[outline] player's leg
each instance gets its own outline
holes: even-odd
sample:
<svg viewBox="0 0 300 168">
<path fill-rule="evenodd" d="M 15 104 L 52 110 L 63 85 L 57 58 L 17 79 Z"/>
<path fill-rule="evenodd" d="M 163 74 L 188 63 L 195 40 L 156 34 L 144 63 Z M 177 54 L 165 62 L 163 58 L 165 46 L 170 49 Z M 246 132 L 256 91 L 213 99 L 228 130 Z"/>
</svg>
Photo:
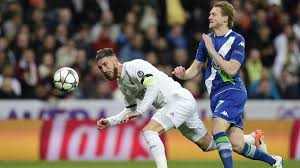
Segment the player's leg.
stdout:
<svg viewBox="0 0 300 168">
<path fill-rule="evenodd" d="M 209 152 L 217 149 L 216 143 L 215 142 L 211 134 L 207 132 L 202 138 L 196 140 L 196 141 L 186 136 L 186 137 L 194 143 L 201 149 L 205 152 Z M 263 143 L 256 143 L 256 134 L 253 134 L 258 131 L 256 130 L 251 133 L 252 134 L 244 135 L 244 141 L 247 143 L 254 145 L 260 149 L 264 152 L 267 153 L 267 148 L 264 146 L 264 149 L 262 145 L 267 145 Z M 200 131 L 194 131 L 194 135 L 190 135 L 193 137 L 194 136 L 199 137 L 199 134 L 196 133 Z"/>
<path fill-rule="evenodd" d="M 198 147 L 204 151 L 211 151 L 217 149 L 216 145 L 212 137 L 207 131 L 207 129 L 202 121 L 200 120 L 198 115 L 196 111 L 195 111 L 192 116 L 185 121 L 178 129 L 182 134 L 183 135 L 198 146 Z"/>
<path fill-rule="evenodd" d="M 274 167 L 278 167 L 278 168 L 282 167 L 282 159 L 283 158 L 279 157 L 272 156 L 264 152 L 260 149 L 254 145 L 249 143 L 245 143 L 244 140 L 243 131 L 241 128 L 233 126 L 228 131 L 229 138 L 232 144 L 233 148 L 234 151 L 244 156 L 253 160 L 260 160 L 265 162 L 269 164 Z"/>
<path fill-rule="evenodd" d="M 144 135 L 152 153 L 158 168 L 165 168 L 167 165 L 164 148 L 163 144 L 160 139 L 158 133 L 166 132 L 172 128 L 177 128 L 185 122 L 189 118 L 192 116 L 193 112 L 195 112 L 197 108 L 196 102 L 191 93 L 184 89 L 182 89 L 180 94 L 175 97 L 173 101 L 170 102 L 163 107 L 155 113 L 150 122 L 144 129 Z"/>
<path fill-rule="evenodd" d="M 150 150 L 158 168 L 167 168 L 167 161 L 165 153 L 165 149 L 164 145 L 159 136 L 161 134 L 165 132 L 166 131 L 164 127 L 158 122 L 154 120 L 150 120 L 150 121 L 143 129 L 143 134 L 146 141 L 149 146 Z"/>
<path fill-rule="evenodd" d="M 227 95 L 226 94 L 223 98 L 224 93 L 218 95 L 211 98 L 210 104 L 213 116 L 212 121 L 212 130 L 213 138 L 215 142 L 216 143 L 220 158 L 221 158 L 224 166 L 224 168 L 232 168 L 233 166 L 232 153 L 232 147 L 230 143 L 229 139 L 226 133 L 226 132 L 230 125 L 229 122 L 223 118 L 228 117 L 228 112 L 224 109 L 228 103 L 229 102 L 225 99 L 229 96 Z"/>
<path fill-rule="evenodd" d="M 230 142 L 226 132 L 230 125 L 227 121 L 222 118 L 216 117 L 215 116 L 212 120 L 212 128 L 213 138 L 216 143 L 220 158 L 221 158 L 224 166 L 224 168 L 233 168 L 232 151 L 232 146 Z"/>
<path fill-rule="evenodd" d="M 220 107 L 220 109 L 221 113 L 216 114 L 216 115 L 221 116 L 225 119 L 230 123 L 231 123 L 231 126 L 227 133 L 228 133 L 234 151 L 246 157 L 250 158 L 254 160 L 260 160 L 270 164 L 271 165 L 276 165 L 276 159 L 275 159 L 258 148 L 254 145 L 247 143 L 245 143 L 244 138 L 242 118 L 242 114 L 244 110 L 244 106 L 246 102 L 247 98 L 246 92 L 234 91 L 235 90 L 228 92 L 222 97 L 230 97 L 230 99 L 223 100 L 226 102 Z M 278 159 L 278 164 L 281 165 L 282 159 Z M 227 111 L 227 115 L 222 115 L 223 111 Z"/>
</svg>

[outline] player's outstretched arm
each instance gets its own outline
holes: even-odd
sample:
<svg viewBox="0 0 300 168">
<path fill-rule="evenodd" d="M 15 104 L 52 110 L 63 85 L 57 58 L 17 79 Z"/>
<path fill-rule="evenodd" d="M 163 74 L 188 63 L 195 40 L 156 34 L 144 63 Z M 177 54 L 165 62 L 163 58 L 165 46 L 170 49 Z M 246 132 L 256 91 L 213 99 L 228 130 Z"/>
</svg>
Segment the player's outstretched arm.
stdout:
<svg viewBox="0 0 300 168">
<path fill-rule="evenodd" d="M 137 118 L 143 115 L 139 112 L 129 112 L 123 119 L 121 122 L 122 123 L 127 123 L 129 120 Z"/>
<path fill-rule="evenodd" d="M 123 123 L 122 121 L 127 114 L 131 112 L 131 111 L 125 108 L 123 111 L 118 114 L 117 115 L 106 118 L 103 118 L 97 121 L 97 129 L 100 131 L 110 126 L 113 126 L 118 124 Z"/>
<path fill-rule="evenodd" d="M 185 68 L 181 66 L 177 66 L 172 73 L 174 75 L 178 78 L 184 80 L 188 80 L 193 78 L 197 76 L 201 71 L 201 69 L 203 65 L 203 63 L 197 60 L 194 60 L 194 61 L 190 67 L 186 70 L 185 69 Z"/>
</svg>

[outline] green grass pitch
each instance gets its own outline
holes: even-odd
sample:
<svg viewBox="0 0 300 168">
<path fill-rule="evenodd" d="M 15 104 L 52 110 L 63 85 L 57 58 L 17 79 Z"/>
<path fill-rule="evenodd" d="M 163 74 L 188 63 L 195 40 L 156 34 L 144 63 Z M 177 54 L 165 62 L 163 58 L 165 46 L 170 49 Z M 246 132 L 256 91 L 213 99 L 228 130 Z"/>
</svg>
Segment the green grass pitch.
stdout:
<svg viewBox="0 0 300 168">
<path fill-rule="evenodd" d="M 57 162 L 35 161 L 0 161 L 0 168 L 156 168 L 154 162 L 144 161 L 119 162 L 95 161 L 88 162 L 86 161 L 61 161 Z M 223 168 L 220 161 L 169 161 L 169 168 Z M 264 163 L 256 161 L 235 161 L 235 168 L 269 168 L 270 166 Z M 288 160 L 284 162 L 284 168 L 300 168 L 300 161 Z"/>
</svg>

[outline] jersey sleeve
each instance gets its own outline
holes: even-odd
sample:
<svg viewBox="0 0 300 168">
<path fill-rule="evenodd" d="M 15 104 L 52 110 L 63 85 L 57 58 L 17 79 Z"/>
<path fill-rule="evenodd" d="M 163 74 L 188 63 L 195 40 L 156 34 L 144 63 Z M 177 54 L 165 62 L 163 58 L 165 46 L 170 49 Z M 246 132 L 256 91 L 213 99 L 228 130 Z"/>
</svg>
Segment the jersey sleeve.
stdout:
<svg viewBox="0 0 300 168">
<path fill-rule="evenodd" d="M 152 67 L 150 63 L 143 61 L 137 61 L 133 63 L 129 69 L 131 69 L 131 71 L 129 72 L 132 76 L 134 78 L 138 79 L 146 88 L 145 94 L 143 99 L 141 101 L 137 106 L 136 111 L 141 113 L 142 114 L 147 111 L 148 107 L 149 108 L 156 98 L 158 94 L 158 84 L 157 86 L 158 81 L 157 77 L 153 76 L 154 72 L 152 72 L 153 67 Z"/>
<path fill-rule="evenodd" d="M 205 44 L 203 40 L 202 39 L 199 43 L 198 49 L 197 50 L 196 57 L 195 59 L 201 62 L 206 62 L 207 56 L 206 51 Z"/>
<path fill-rule="evenodd" d="M 242 64 L 245 58 L 245 42 L 244 38 L 241 37 L 234 45 L 232 51 L 230 58 L 232 61 L 232 59 L 236 60 L 241 64 Z"/>
<path fill-rule="evenodd" d="M 157 80 L 156 77 L 153 76 L 152 68 L 150 63 L 143 61 L 138 61 L 131 63 L 132 64 L 128 67 L 128 71 L 131 76 L 139 81 L 139 82 L 147 87 L 152 84 Z"/>
</svg>

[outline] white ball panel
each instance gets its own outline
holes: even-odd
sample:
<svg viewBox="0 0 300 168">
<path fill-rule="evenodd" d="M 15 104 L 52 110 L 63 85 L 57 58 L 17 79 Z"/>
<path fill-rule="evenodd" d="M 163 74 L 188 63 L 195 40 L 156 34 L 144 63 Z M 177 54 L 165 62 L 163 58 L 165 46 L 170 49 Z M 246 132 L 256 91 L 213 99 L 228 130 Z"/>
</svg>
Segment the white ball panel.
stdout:
<svg viewBox="0 0 300 168">
<path fill-rule="evenodd" d="M 66 90 L 68 90 L 72 88 L 72 84 L 66 83 L 63 84 L 63 89 Z"/>
<path fill-rule="evenodd" d="M 60 81 L 60 73 L 58 72 L 57 71 L 54 75 L 54 81 Z"/>
<path fill-rule="evenodd" d="M 61 77 L 63 80 L 64 80 L 69 72 L 67 69 L 63 69 L 60 71 Z"/>
<path fill-rule="evenodd" d="M 76 79 L 74 77 L 71 73 L 69 73 L 66 78 L 65 81 L 65 82 L 70 83 L 74 83 Z"/>
<path fill-rule="evenodd" d="M 60 82 L 55 82 L 55 87 L 59 89 L 62 89 L 62 83 Z"/>
</svg>

